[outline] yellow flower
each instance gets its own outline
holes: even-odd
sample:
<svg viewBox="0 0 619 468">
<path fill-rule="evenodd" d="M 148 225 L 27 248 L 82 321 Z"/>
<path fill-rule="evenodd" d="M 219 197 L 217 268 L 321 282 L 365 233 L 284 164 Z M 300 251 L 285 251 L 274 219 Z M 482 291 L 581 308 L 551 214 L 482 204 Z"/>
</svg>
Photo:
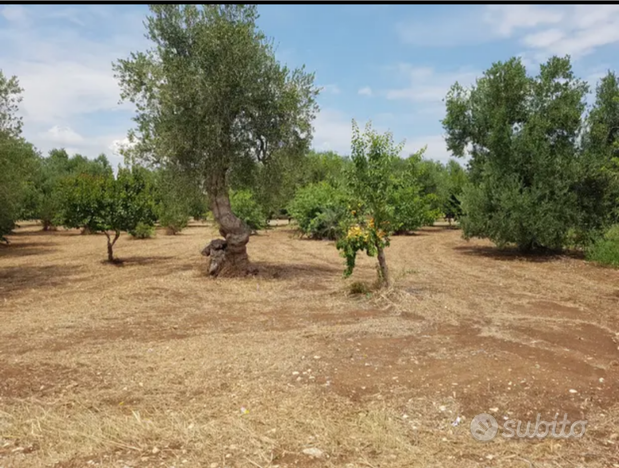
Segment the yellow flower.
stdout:
<svg viewBox="0 0 619 468">
<path fill-rule="evenodd" d="M 368 234 L 367 231 L 357 224 L 357 225 L 352 226 L 348 229 L 347 236 L 348 239 L 359 238 L 363 238 L 367 239 Z"/>
</svg>

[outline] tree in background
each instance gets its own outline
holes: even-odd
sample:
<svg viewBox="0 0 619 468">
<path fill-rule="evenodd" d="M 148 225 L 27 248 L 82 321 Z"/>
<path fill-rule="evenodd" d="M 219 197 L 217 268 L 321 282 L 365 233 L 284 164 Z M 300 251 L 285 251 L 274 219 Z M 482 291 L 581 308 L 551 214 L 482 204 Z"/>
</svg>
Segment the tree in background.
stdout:
<svg viewBox="0 0 619 468">
<path fill-rule="evenodd" d="M 295 219 L 302 234 L 312 239 L 324 239 L 335 240 L 345 233 L 350 216 L 350 208 L 351 200 L 349 194 L 340 187 L 335 187 L 324 181 L 315 182 L 299 189 L 294 197 L 287 206 L 288 213 Z"/>
<path fill-rule="evenodd" d="M 21 138 L 16 138 L 0 131 L 0 242 L 9 242 L 5 236 L 11 232 L 19 216 L 29 181 L 30 174 L 36 165 L 37 154 L 33 146 Z"/>
<path fill-rule="evenodd" d="M 20 137 L 23 123 L 22 118 L 18 115 L 19 105 L 23 99 L 22 94 L 23 90 L 20 86 L 16 76 L 7 78 L 0 69 L 0 133 L 6 136 L 16 138 Z"/>
<path fill-rule="evenodd" d="M 451 226 L 452 220 L 458 220 L 462 215 L 461 199 L 464 188 L 468 182 L 468 176 L 465 170 L 457 161 L 450 159 L 446 166 L 446 192 L 445 197 L 442 202 L 443 212 Z"/>
<path fill-rule="evenodd" d="M 25 201 L 22 208 L 22 219 L 35 219 L 40 221 L 45 231 L 55 228 L 59 222 L 58 217 L 62 208 L 58 192 L 59 185 L 63 179 L 75 174 L 106 175 L 112 174 L 112 169 L 107 159 L 103 154 L 93 161 L 79 154 L 70 157 L 64 148 L 59 149 L 52 149 L 47 157 L 40 156 L 31 176 L 31 182 L 28 187 Z M 83 229 L 83 233 L 87 233 L 87 229 Z"/>
<path fill-rule="evenodd" d="M 30 182 L 30 176 L 36 164 L 37 153 L 34 148 L 21 137 L 22 120 L 17 114 L 21 100 L 22 90 L 16 77 L 6 78 L 0 69 L 0 241 L 8 242 L 5 236 L 11 232 L 21 211 L 21 207 Z"/>
<path fill-rule="evenodd" d="M 465 238 L 476 237 L 488 238 L 500 246 L 513 243 L 523 250 L 548 249 L 561 249 L 566 243 L 569 231 L 578 221 L 578 202 L 574 188 L 579 176 L 577 141 L 581 130 L 581 116 L 585 109 L 586 84 L 573 75 L 569 58 L 554 57 L 541 66 L 539 75 L 533 78 L 527 76 L 525 68 L 519 59 L 495 63 L 470 90 L 466 90 L 456 83 L 446 97 L 447 114 L 442 123 L 446 131 L 448 148 L 457 156 L 463 156 L 467 147 L 471 148 L 470 175 L 472 184 L 464 189 L 462 199 L 464 214 L 462 224 Z"/>
<path fill-rule="evenodd" d="M 196 177 L 197 184 L 204 187 L 209 196 L 212 212 L 225 240 L 214 243 L 203 252 L 210 257 L 212 275 L 232 276 L 248 272 L 247 244 L 250 232 L 246 225 L 232 212 L 229 195 L 229 179 L 251 160 L 267 164 L 273 154 L 285 148 L 292 153 L 302 155 L 311 139 L 311 122 L 317 109 L 313 76 L 302 69 L 291 71 L 277 62 L 272 45 L 256 27 L 257 11 L 254 5 L 190 5 L 152 4 L 150 8 L 151 14 L 147 19 L 147 37 L 157 45 L 144 53 L 135 53 L 127 60 L 121 60 L 114 66 L 125 98 L 137 106 L 137 131 L 129 135 L 136 144 L 133 150 L 140 158 L 174 162 Z"/>
<path fill-rule="evenodd" d="M 85 227 L 94 233 L 99 232 L 104 233 L 107 239 L 107 260 L 112 263 L 119 263 L 114 256 L 113 249 L 122 232 L 134 231 L 140 223 L 152 226 L 156 219 L 153 193 L 144 168 L 135 167 L 130 169 L 120 167 L 116 179 L 112 174 L 104 175 L 78 174 L 67 178 L 62 181 L 60 190 L 62 203 L 61 221 L 65 227 L 74 228 Z"/>
<path fill-rule="evenodd" d="M 401 234 L 413 231 L 423 226 L 432 225 L 442 214 L 441 206 L 444 181 L 444 167 L 438 162 L 422 160 L 425 147 L 416 153 L 412 154 L 406 159 L 396 158 L 394 162 L 392 177 L 394 182 L 394 187 L 388 202 L 393 208 L 393 224 L 392 228 L 394 234 Z"/>
<path fill-rule="evenodd" d="M 334 187 L 342 187 L 346 186 L 346 171 L 350 168 L 351 160 L 347 157 L 341 156 L 334 152 L 330 151 L 320 152 L 310 151 L 304 160 L 301 169 L 301 184 L 306 185 L 312 183 L 325 182 Z"/>
<path fill-rule="evenodd" d="M 182 231 L 188 224 L 193 211 L 195 211 L 195 198 L 200 197 L 196 192 L 196 187 L 192 180 L 181 171 L 171 165 L 167 165 L 157 171 L 155 175 L 156 183 L 156 212 L 161 226 L 166 228 L 167 233 L 171 235 L 175 235 Z"/>
<path fill-rule="evenodd" d="M 266 227 L 266 215 L 261 207 L 255 199 L 251 190 L 242 190 L 236 191 L 232 190 L 230 194 L 230 199 L 232 211 L 241 221 L 245 223 L 252 233 L 256 233 L 257 231 Z"/>
<path fill-rule="evenodd" d="M 596 98 L 592 108 L 586 120 L 586 130 L 583 137 L 582 174 L 581 181 L 577 187 L 582 216 L 580 229 L 584 231 L 598 232 L 612 224 L 619 222 L 619 79 L 615 73 L 609 72 L 600 81 L 596 90 Z"/>
<path fill-rule="evenodd" d="M 392 171 L 394 162 L 402 150 L 404 144 L 394 145 L 391 133 L 379 134 L 372 129 L 370 122 L 366 126 L 365 133 L 361 133 L 355 121 L 353 120 L 352 150 L 351 154 L 352 166 L 349 177 L 350 189 L 357 208 L 354 212 L 358 222 L 348 229 L 347 235 L 337 242 L 337 247 L 346 259 L 347 265 L 345 273 L 348 277 L 353 272 L 358 251 L 365 250 L 367 254 L 378 258 L 378 275 L 381 285 L 389 286 L 391 282 L 384 249 L 389 243 L 389 236 L 394 230 L 394 207 L 389 203 L 395 189 Z"/>
<path fill-rule="evenodd" d="M 583 137 L 582 174 L 577 190 L 581 216 L 576 238 L 586 245 L 587 259 L 616 267 L 619 267 L 619 79 L 615 73 L 609 72 L 600 81 L 596 90 L 596 99 L 586 121 L 587 127 Z"/>
</svg>

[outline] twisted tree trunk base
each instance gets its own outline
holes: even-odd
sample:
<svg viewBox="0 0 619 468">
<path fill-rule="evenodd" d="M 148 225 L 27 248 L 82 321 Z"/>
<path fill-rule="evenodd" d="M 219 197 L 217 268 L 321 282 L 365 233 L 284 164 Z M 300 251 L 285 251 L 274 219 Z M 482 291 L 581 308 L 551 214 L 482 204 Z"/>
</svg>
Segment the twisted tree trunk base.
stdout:
<svg viewBox="0 0 619 468">
<path fill-rule="evenodd" d="M 216 277 L 242 277 L 255 272 L 250 266 L 247 251 L 247 245 L 251 232 L 247 225 L 234 215 L 231 208 L 227 191 L 222 191 L 220 195 L 212 198 L 212 209 L 215 219 L 219 225 L 219 233 L 225 239 L 213 239 L 202 251 L 202 255 L 209 258 L 208 269 L 209 275 Z"/>
<path fill-rule="evenodd" d="M 208 264 L 207 266 L 209 275 L 215 277 L 243 277 L 258 272 L 251 267 L 245 247 L 248 240 L 238 239 L 239 236 L 232 236 L 228 235 L 228 240 L 220 239 L 215 239 L 205 246 L 201 253 L 208 258 Z"/>
</svg>

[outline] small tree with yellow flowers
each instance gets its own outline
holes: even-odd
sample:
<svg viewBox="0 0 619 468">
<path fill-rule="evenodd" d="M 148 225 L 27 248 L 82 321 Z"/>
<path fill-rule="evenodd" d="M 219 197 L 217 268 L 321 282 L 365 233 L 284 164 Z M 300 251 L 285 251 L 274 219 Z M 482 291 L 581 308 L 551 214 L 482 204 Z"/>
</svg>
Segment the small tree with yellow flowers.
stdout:
<svg viewBox="0 0 619 468">
<path fill-rule="evenodd" d="M 353 163 L 349 178 L 350 189 L 356 204 L 351 212 L 355 221 L 349 228 L 346 236 L 337 241 L 337 247 L 346 261 L 345 276 L 350 276 L 354 270 L 356 257 L 358 251 L 364 251 L 370 256 L 378 256 L 378 273 L 381 286 L 390 286 L 390 278 L 384 250 L 389 244 L 389 236 L 393 230 L 394 208 L 388 203 L 391 193 L 394 189 L 394 181 L 392 177 L 393 160 L 398 157 L 403 148 L 403 143 L 395 146 L 391 132 L 380 134 L 373 130 L 370 122 L 366 126 L 365 132 L 361 133 L 355 121 L 353 120 L 352 152 L 351 157 Z"/>
</svg>

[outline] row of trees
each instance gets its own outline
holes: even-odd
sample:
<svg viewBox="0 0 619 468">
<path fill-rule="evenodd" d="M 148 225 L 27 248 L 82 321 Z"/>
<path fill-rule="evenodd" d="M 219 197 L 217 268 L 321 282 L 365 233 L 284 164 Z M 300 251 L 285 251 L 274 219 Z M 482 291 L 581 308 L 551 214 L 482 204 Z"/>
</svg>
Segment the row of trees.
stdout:
<svg viewBox="0 0 619 468">
<path fill-rule="evenodd" d="M 581 247 L 592 253 L 607 231 L 619 222 L 619 80 L 612 71 L 603 77 L 597 87 L 593 107 L 587 112 L 586 98 L 589 90 L 588 84 L 574 75 L 569 57 L 553 57 L 541 66 L 538 75 L 530 76 L 518 58 L 493 64 L 472 87 L 465 89 L 456 82 L 446 97 L 446 117 L 443 121 L 449 149 L 457 156 L 469 154 L 470 182 L 462 193 L 462 225 L 465 237 L 489 238 L 499 246 L 515 245 L 523 251 L 558 250 L 568 247 Z M 619 263 L 619 245 L 616 245 L 615 261 Z"/>
<path fill-rule="evenodd" d="M 0 93 L 1 160 L 2 170 L 0 236 L 6 233 L 20 215 L 40 218 L 46 228 L 56 223 L 107 232 L 110 249 L 121 230 L 144 234 L 156 218 L 175 232 L 183 228 L 189 216 L 200 217 L 208 205 L 222 235 L 203 250 L 211 259 L 210 272 L 214 275 L 234 275 L 248 272 L 247 243 L 252 232 L 263 227 L 270 218 L 285 215 L 295 217 L 302 233 L 310 237 L 336 239 L 351 273 L 358 250 L 378 255 L 382 281 L 389 282 L 384 253 L 390 236 L 430 224 L 439 216 L 461 219 L 465 237 L 487 237 L 500 246 L 513 244 L 524 250 L 556 250 L 572 246 L 583 247 L 604 257 L 616 238 L 619 192 L 618 171 L 619 93 L 617 76 L 610 72 L 599 85 L 593 110 L 586 112 L 587 85 L 573 74 L 569 58 L 553 57 L 532 77 L 518 59 L 496 63 L 468 90 L 456 83 L 447 96 L 444 124 L 449 148 L 456 157 L 471 156 L 466 172 L 455 160 L 445 166 L 422 159 L 423 151 L 402 160 L 389 134 L 381 135 L 368 128 L 363 135 L 355 126 L 351 158 L 310 151 L 313 118 L 318 109 L 313 75 L 302 68 L 291 70 L 276 61 L 272 44 L 257 27 L 255 5 L 190 5 L 154 4 L 145 24 L 153 46 L 113 65 L 124 98 L 136 105 L 136 128 L 129 134 L 132 145 L 124 154 L 132 166 L 114 175 L 104 159 L 64 158 L 58 151 L 43 159 L 20 137 L 21 123 L 15 114 L 21 91 L 16 79 L 2 78 Z M 88 221 L 87 206 L 95 206 L 98 214 Z"/>
<path fill-rule="evenodd" d="M 257 9 L 250 5 L 188 5 L 152 4 L 146 22 L 146 35 L 154 46 L 117 62 L 114 67 L 124 98 L 136 106 L 136 128 L 129 134 L 133 145 L 126 153 L 131 159 L 148 164 L 173 165 L 193 179 L 208 195 L 210 206 L 223 238 L 215 240 L 202 251 L 211 259 L 210 271 L 214 275 L 242 275 L 248 270 L 247 243 L 252 230 L 233 207 L 234 187 L 252 187 L 255 201 L 267 217 L 286 209 L 298 220 L 303 232 L 314 237 L 338 238 L 350 212 L 347 205 L 354 190 L 342 183 L 342 173 L 352 162 L 328 155 L 306 156 L 311 142 L 313 119 L 318 109 L 313 75 L 302 68 L 291 70 L 276 61 L 272 42 L 256 26 Z M 389 201 L 403 217 L 397 224 L 401 232 L 433 220 L 443 208 L 444 200 L 431 189 L 418 181 L 418 174 L 431 178 L 430 170 L 424 170 L 418 155 L 405 162 L 390 161 L 389 168 L 398 181 Z M 455 193 L 450 216 L 457 212 Z M 456 172 L 458 165 L 450 165 L 451 170 Z M 311 184 L 300 190 L 306 181 Z M 247 192 L 241 192 L 247 201 Z"/>
<path fill-rule="evenodd" d="M 7 183 L 2 184 L 2 233 L 6 234 L 13 228 L 15 220 L 35 219 L 41 222 L 43 230 L 54 230 L 60 227 L 81 229 L 84 234 L 103 232 L 108 238 L 108 260 L 115 261 L 113 248 L 123 230 L 138 238 L 151 237 L 156 221 L 171 234 L 179 233 L 191 218 L 204 219 L 210 215 L 206 192 L 192 173 L 170 161 L 150 168 L 135 164 L 119 169 L 116 175 L 104 154 L 92 160 L 78 154 L 71 156 L 63 149 L 55 149 L 43 156 L 21 138 L 17 105 L 3 112 L 4 127 L 9 129 L 9 122 L 14 122 L 11 132 L 5 131 L 1 156 Z M 240 171 L 230 171 L 228 182 L 231 211 L 250 232 L 265 228 L 269 220 L 277 217 L 294 218 L 302 234 L 315 239 L 338 239 L 345 235 L 350 224 L 360 216 L 362 211 L 355 200 L 355 192 L 348 182 L 355 169 L 354 160 L 331 152 L 306 151 L 299 153 L 281 150 L 267 164 L 260 161 L 245 161 Z M 394 186 L 388 201 L 393 217 L 394 233 L 403 233 L 431 223 L 443 213 L 457 212 L 457 198 L 466 179 L 465 171 L 453 161 L 447 166 L 423 159 L 421 151 L 407 159 L 392 158 L 389 163 L 389 174 Z M 10 79 L 11 102 L 17 104 L 22 97 L 16 77 Z M 4 80 L 2 88 L 8 97 L 8 80 Z"/>
</svg>

